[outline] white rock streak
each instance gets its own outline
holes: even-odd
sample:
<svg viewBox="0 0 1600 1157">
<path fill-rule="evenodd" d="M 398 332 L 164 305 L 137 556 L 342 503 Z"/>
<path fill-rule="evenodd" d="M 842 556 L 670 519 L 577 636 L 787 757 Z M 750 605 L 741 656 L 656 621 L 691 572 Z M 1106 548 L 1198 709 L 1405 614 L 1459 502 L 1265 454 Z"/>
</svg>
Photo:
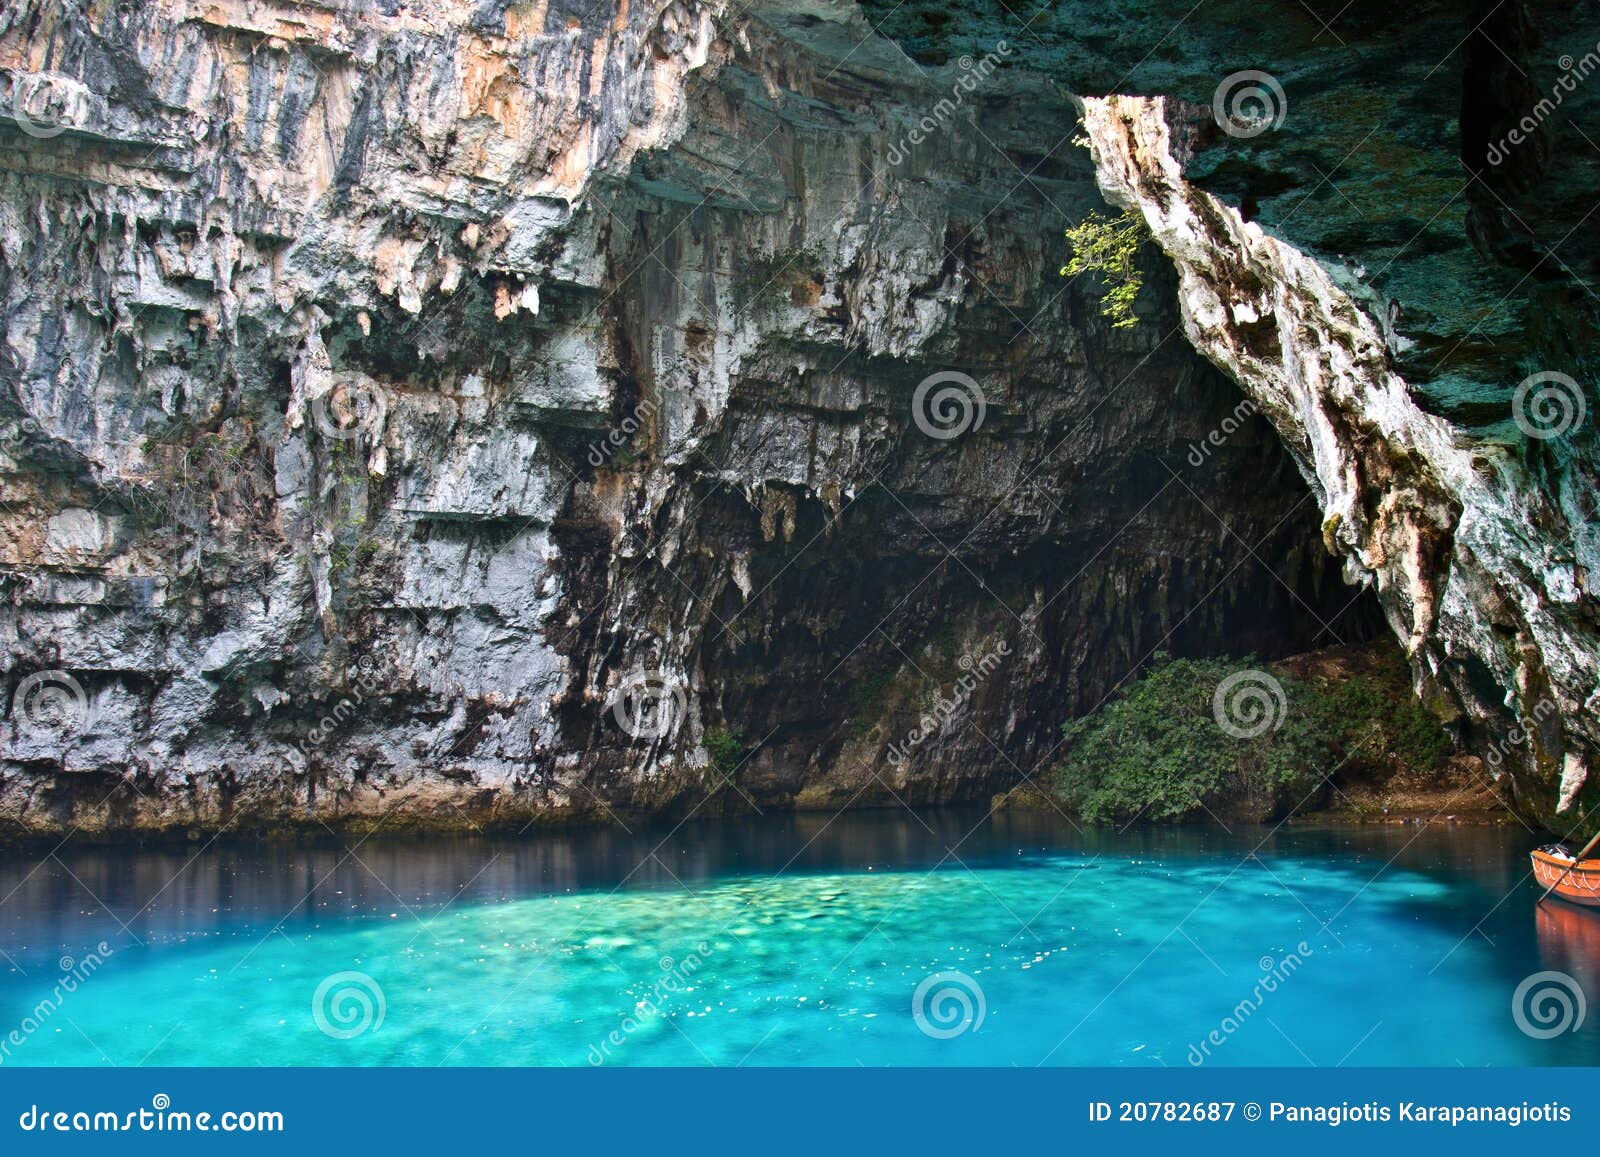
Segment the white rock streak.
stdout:
<svg viewBox="0 0 1600 1157">
<path fill-rule="evenodd" d="M 1184 108 L 1161 98 L 1111 96 L 1083 100 L 1084 119 L 1102 188 L 1111 201 L 1138 209 L 1179 272 L 1182 321 L 1189 340 L 1244 388 L 1281 432 L 1322 506 L 1325 543 L 1343 558 L 1351 582 L 1376 582 L 1387 617 L 1412 658 L 1420 687 L 1442 680 L 1473 724 L 1494 733 L 1512 723 L 1503 708 L 1526 720 L 1539 700 L 1553 698 L 1561 717 L 1561 731 L 1530 729 L 1533 738 L 1508 763 L 1536 809 L 1547 815 L 1571 806 L 1600 739 L 1592 706 L 1597 686 L 1597 638 L 1581 618 L 1571 528 L 1518 461 L 1500 446 L 1473 445 L 1446 421 L 1419 408 L 1387 357 L 1381 331 L 1315 260 L 1243 219 L 1238 212 L 1184 180 Z M 1483 699 L 1482 673 L 1487 672 L 1504 694 L 1500 704 Z"/>
</svg>

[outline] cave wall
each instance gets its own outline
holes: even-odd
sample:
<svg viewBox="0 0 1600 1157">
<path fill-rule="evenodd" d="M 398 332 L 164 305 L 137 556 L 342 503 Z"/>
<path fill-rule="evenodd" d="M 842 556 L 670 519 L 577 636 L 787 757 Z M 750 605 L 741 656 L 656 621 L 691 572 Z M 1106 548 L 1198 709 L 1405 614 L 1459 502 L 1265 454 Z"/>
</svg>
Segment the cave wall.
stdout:
<svg viewBox="0 0 1600 1157">
<path fill-rule="evenodd" d="M 1326 545 L 1344 558 L 1351 580 L 1372 584 L 1413 665 L 1418 691 L 1497 775 L 1504 772 L 1521 808 L 1560 832 L 1580 828 L 1587 809 L 1588 774 L 1596 750 L 1600 639 L 1586 560 L 1574 553 L 1574 531 L 1561 502 L 1519 456 L 1494 442 L 1467 440 L 1453 424 L 1421 407 L 1387 355 L 1382 332 L 1320 265 L 1182 177 L 1187 138 L 1209 112 L 1156 98 L 1116 97 L 1085 100 L 1085 120 L 1108 192 L 1137 209 L 1178 265 L 1184 326 L 1192 342 L 1244 386 L 1278 428 L 1319 498 Z"/>
<path fill-rule="evenodd" d="M 1562 370 L 1585 383 L 1592 404 L 1600 322 L 1600 215 L 1591 214 L 1600 176 L 1600 4 L 1593 0 L 1429 0 L 1403 5 L 1364 0 L 1212 0 L 1191 10 L 1142 0 L 1103 4 L 1067 0 L 1024 12 L 1008 0 L 968 0 L 959 6 L 864 0 L 867 18 L 926 67 L 1012 38 L 1022 64 L 1078 95 L 1166 97 L 1213 110 L 1211 122 L 1190 132 L 1184 179 L 1314 259 L 1374 321 L 1418 405 L 1478 439 L 1521 444 L 1510 410 L 1516 386 L 1534 369 Z M 1069 148 L 1071 140 L 1053 136 L 1040 150 Z M 1221 128 L 1215 111 L 1239 121 L 1234 133 Z"/>
<path fill-rule="evenodd" d="M 1071 96 L 1013 64 L 1010 46 L 924 70 L 876 35 L 853 6 L 647 4 L 597 10 L 436 4 L 25 4 L 1 17 L 0 273 L 5 695 L 0 814 L 20 832 L 503 825 L 606 815 L 976 799 L 1044 770 L 1064 717 L 1091 709 L 1154 653 L 1281 655 L 1374 633 L 1371 598 L 1341 582 L 1293 459 L 1233 384 L 1181 340 L 1173 269 L 1150 248 L 1139 327 L 1113 330 L 1099 314 L 1098 288 L 1062 279 L 1063 226 L 1103 203 L 1085 150 L 1044 151 L 1079 118 Z"/>
<path fill-rule="evenodd" d="M 1600 744 L 1600 436 L 1595 425 L 1600 318 L 1600 139 L 1600 4 L 1525 0 L 1397 5 L 1292 0 L 1209 4 L 1186 11 L 1134 0 L 1107 7 L 1069 2 L 1024 12 L 1004 0 L 975 0 L 958 8 L 865 0 L 869 19 L 929 66 L 1005 35 L 1026 42 L 1026 65 L 1085 98 L 1086 128 L 1108 196 L 1137 210 L 1178 269 L 1185 336 L 1242 385 L 1278 429 L 1319 498 L 1328 547 L 1344 557 L 1350 579 L 1372 584 L 1412 662 L 1419 692 L 1509 786 L 1522 809 L 1561 834 L 1590 834 L 1599 797 L 1589 779 Z"/>
</svg>

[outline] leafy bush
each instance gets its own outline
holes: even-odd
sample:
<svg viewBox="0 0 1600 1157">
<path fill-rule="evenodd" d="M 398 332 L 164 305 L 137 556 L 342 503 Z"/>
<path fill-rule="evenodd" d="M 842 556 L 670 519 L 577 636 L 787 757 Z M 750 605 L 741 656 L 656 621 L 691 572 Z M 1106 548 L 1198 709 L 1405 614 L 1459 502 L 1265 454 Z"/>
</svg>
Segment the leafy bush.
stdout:
<svg viewBox="0 0 1600 1157">
<path fill-rule="evenodd" d="M 1439 724 L 1414 699 L 1402 664 L 1325 680 L 1275 676 L 1287 702 L 1280 726 L 1254 738 L 1238 738 L 1221 728 L 1213 714 L 1212 697 L 1223 678 L 1260 665 L 1256 660 L 1187 660 L 1158 656 L 1153 667 L 1094 714 L 1065 724 L 1064 755 L 1055 773 L 1056 790 L 1070 806 L 1089 821 L 1167 820 L 1214 817 L 1274 818 L 1300 805 L 1330 771 L 1345 771 L 1359 759 L 1377 765 L 1392 754 L 1414 769 L 1432 768 L 1449 744 Z"/>
<path fill-rule="evenodd" d="M 1339 726 L 1342 749 L 1354 759 L 1371 760 L 1383 752 L 1390 753 L 1411 770 L 1426 771 L 1435 767 L 1451 745 L 1449 738 L 1438 721 L 1417 700 L 1411 688 L 1410 674 L 1405 662 L 1396 655 L 1394 663 L 1344 679 L 1311 681 L 1311 707 Z"/>
<path fill-rule="evenodd" d="M 744 755 L 744 739 L 742 733 L 719 728 L 712 728 L 707 731 L 704 738 L 704 745 L 709 755 L 711 768 L 724 779 L 728 778 L 738 767 Z"/>
<path fill-rule="evenodd" d="M 1149 234 L 1143 218 L 1136 210 L 1129 209 L 1114 218 L 1092 211 L 1081 223 L 1066 230 L 1065 235 L 1073 250 L 1070 260 L 1060 271 L 1063 276 L 1075 276 L 1087 272 L 1097 273 L 1107 286 L 1102 301 L 1102 315 L 1110 319 L 1113 328 L 1128 328 L 1137 324 L 1138 319 L 1133 310 L 1142 285 L 1142 276 L 1137 263 L 1138 250 Z"/>
</svg>

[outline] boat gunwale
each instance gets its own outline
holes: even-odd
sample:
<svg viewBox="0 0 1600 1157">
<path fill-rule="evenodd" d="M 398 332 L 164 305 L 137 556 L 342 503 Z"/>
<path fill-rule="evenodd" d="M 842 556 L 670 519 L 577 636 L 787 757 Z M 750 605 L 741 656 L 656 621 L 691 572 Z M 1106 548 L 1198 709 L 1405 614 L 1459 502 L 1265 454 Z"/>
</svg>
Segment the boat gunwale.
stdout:
<svg viewBox="0 0 1600 1157">
<path fill-rule="evenodd" d="M 1547 889 L 1547 894 L 1584 907 L 1600 907 L 1600 859 L 1581 860 L 1539 848 L 1531 852 L 1532 874 L 1536 882 Z"/>
</svg>

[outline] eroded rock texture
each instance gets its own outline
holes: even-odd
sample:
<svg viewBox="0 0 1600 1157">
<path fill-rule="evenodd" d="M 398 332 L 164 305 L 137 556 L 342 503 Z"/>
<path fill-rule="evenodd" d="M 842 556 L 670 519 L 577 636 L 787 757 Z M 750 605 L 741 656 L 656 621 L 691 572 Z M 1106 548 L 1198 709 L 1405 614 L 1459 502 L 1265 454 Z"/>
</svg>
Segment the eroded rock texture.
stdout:
<svg viewBox="0 0 1600 1157">
<path fill-rule="evenodd" d="M 1009 36 L 1019 44 L 1022 64 L 1082 96 L 1161 96 L 1250 115 L 1265 111 L 1251 89 L 1269 93 L 1271 127 L 1236 135 L 1203 126 L 1189 138 L 1184 177 L 1322 264 L 1384 332 L 1397 368 L 1422 406 L 1476 436 L 1521 441 L 1509 415 L 1513 389 L 1532 367 L 1565 371 L 1593 385 L 1597 324 L 1595 278 L 1600 269 L 1600 214 L 1592 213 L 1600 180 L 1600 3 L 1588 0 L 1426 0 L 1402 5 L 1369 0 L 1217 0 L 1178 8 L 1151 0 L 1062 0 L 1024 12 L 1014 0 L 967 0 L 959 6 L 864 0 L 870 19 L 924 65 L 944 62 Z M 1070 138 L 1052 137 L 1038 151 L 1070 148 Z"/>
<path fill-rule="evenodd" d="M 1190 9 L 1132 0 L 1109 6 L 1064 2 L 1024 13 L 1006 0 L 976 0 L 950 12 L 867 0 L 866 9 L 919 60 L 932 63 L 1026 24 L 1029 64 L 1084 97 L 1103 182 L 1113 198 L 1138 208 L 1179 268 L 1185 332 L 1269 413 L 1320 498 L 1329 547 L 1347 558 L 1350 577 L 1376 585 L 1395 633 L 1410 652 L 1419 685 L 1471 748 L 1510 773 L 1520 806 L 1559 832 L 1591 833 L 1600 799 L 1589 779 L 1600 749 L 1600 442 L 1596 352 L 1600 343 L 1600 4 L 1534 0 L 1391 4 L 1311 0 L 1209 3 Z"/>
<path fill-rule="evenodd" d="M 1597 795 L 1589 779 L 1600 746 L 1600 630 L 1594 581 L 1600 570 L 1600 398 L 1595 389 L 1600 326 L 1600 4 L 1536 0 L 1392 4 L 1307 0 L 1172 6 L 1131 0 L 1112 5 L 1065 2 L 1023 12 L 1008 0 L 973 0 L 957 9 L 866 0 L 865 9 L 918 60 L 931 65 L 1008 34 L 1027 44 L 1027 65 L 1086 97 L 1087 126 L 1108 195 L 1139 210 L 1179 269 L 1185 334 L 1264 407 L 1319 496 L 1329 548 L 1346 558 L 1352 579 L 1374 583 L 1425 693 L 1473 750 L 1509 770 L 1521 806 L 1560 832 L 1592 830 Z"/>
<path fill-rule="evenodd" d="M 1510 765 L 1522 805 L 1554 826 L 1571 828 L 1581 809 L 1563 824 L 1560 816 L 1580 800 L 1600 737 L 1600 640 L 1589 583 L 1597 563 L 1574 497 L 1592 493 L 1597 476 L 1584 456 L 1566 459 L 1557 494 L 1548 494 L 1527 461 L 1500 444 L 1467 438 L 1450 422 L 1419 407 L 1388 354 L 1381 331 L 1318 264 L 1183 179 L 1184 136 L 1208 113 L 1152 98 L 1112 98 L 1087 100 L 1085 122 L 1111 194 L 1139 208 L 1180 271 L 1180 302 L 1189 338 L 1246 387 L 1279 429 L 1320 499 L 1328 548 L 1345 558 L 1351 580 L 1375 585 L 1394 633 L 1404 642 L 1423 690 L 1496 769 Z"/>
<path fill-rule="evenodd" d="M 650 811 L 978 798 L 1044 768 L 1064 716 L 1091 708 L 1154 651 L 1277 655 L 1372 634 L 1377 617 L 1322 548 L 1314 502 L 1267 422 L 1236 419 L 1239 391 L 1181 340 L 1171 270 L 1150 250 L 1144 326 L 1107 329 L 1092 285 L 1064 283 L 1062 227 L 1102 203 L 1084 150 L 1044 151 L 1078 122 L 1069 94 L 1014 65 L 1022 45 L 923 70 L 842 4 L 695 5 L 164 3 L 26 3 L 0 16 L 0 65 L 8 72 L 0 187 L 6 691 L 0 811 L 21 830 L 258 827 L 300 823 L 475 824 Z M 983 412 L 915 400 L 919 382 L 945 370 L 970 376 Z M 682 708 L 618 726 L 642 675 Z M 1190 447 L 1225 425 L 1232 434 L 1199 456 Z"/>
</svg>

